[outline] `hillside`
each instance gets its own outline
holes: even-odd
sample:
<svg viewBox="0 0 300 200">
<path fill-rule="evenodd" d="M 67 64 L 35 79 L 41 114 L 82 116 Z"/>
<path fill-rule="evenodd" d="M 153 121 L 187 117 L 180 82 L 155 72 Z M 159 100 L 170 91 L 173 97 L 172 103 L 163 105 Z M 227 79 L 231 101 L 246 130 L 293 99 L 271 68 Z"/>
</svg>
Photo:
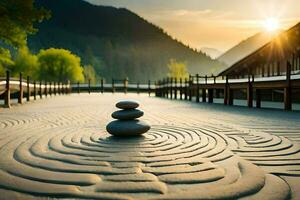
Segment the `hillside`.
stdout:
<svg viewBox="0 0 300 200">
<path fill-rule="evenodd" d="M 217 59 L 221 62 L 225 63 L 226 65 L 230 66 L 247 56 L 264 45 L 270 41 L 274 35 L 275 34 L 265 33 L 261 32 L 263 33 L 258 33 L 241 42 L 227 51 Z"/>
<path fill-rule="evenodd" d="M 224 53 L 219 50 L 214 48 L 207 47 L 203 47 L 199 50 L 202 52 L 210 56 L 211 58 L 215 59 L 222 55 Z"/>
<path fill-rule="evenodd" d="M 167 75 L 167 64 L 172 57 L 179 61 L 185 61 L 188 65 L 188 69 L 190 73 L 210 74 L 213 70 L 217 71 L 221 66 L 219 62 L 214 60 L 202 53 L 193 50 L 178 41 L 173 39 L 160 28 L 148 22 L 134 13 L 124 8 L 117 9 L 113 7 L 99 6 L 93 5 L 81 0 L 40 0 L 36 3 L 52 11 L 52 18 L 38 26 L 40 32 L 28 38 L 28 46 L 35 52 L 42 48 L 56 47 L 59 48 L 66 48 L 81 56 L 83 64 L 89 64 L 93 65 L 98 75 L 109 80 L 113 77 L 129 77 L 130 80 L 136 80 L 145 81 L 149 79 L 157 79 Z"/>
</svg>

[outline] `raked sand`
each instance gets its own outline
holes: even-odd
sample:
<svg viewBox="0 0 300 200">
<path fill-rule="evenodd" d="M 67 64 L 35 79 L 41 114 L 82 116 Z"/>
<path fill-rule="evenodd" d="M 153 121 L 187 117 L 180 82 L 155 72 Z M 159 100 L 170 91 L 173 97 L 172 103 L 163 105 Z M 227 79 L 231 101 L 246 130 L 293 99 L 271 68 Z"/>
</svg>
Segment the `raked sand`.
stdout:
<svg viewBox="0 0 300 200">
<path fill-rule="evenodd" d="M 69 96 L 59 96 L 25 104 L 21 106 L 15 106 L 11 109 L 0 109 L 0 199 L 127 199 L 265 199 L 300 199 L 300 113 L 269 110 L 260 110 L 237 107 L 226 107 L 222 105 L 214 105 L 190 103 L 182 101 L 174 101 L 141 95 L 107 94 L 74 94 Z M 110 116 L 115 109 L 115 103 L 123 99 L 137 99 L 146 115 L 142 118 L 152 125 L 152 129 L 142 137 L 127 139 L 112 138 L 105 130 L 105 125 L 112 120 Z"/>
</svg>

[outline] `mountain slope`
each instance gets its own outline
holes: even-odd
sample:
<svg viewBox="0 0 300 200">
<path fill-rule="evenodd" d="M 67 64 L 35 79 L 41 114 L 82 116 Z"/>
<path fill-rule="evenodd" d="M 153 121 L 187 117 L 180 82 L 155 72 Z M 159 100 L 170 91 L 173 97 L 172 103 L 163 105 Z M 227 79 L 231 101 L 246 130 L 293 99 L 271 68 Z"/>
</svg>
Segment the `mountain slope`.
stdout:
<svg viewBox="0 0 300 200">
<path fill-rule="evenodd" d="M 217 59 L 221 62 L 225 63 L 226 65 L 230 66 L 247 56 L 264 45 L 270 41 L 274 35 L 275 34 L 265 33 L 258 33 L 241 42 L 227 51 Z"/>
<path fill-rule="evenodd" d="M 215 59 L 222 55 L 224 53 L 218 50 L 218 49 L 207 47 L 203 47 L 199 50 L 202 52 L 208 55 L 212 58 Z"/>
<path fill-rule="evenodd" d="M 173 39 L 160 28 L 148 22 L 142 18 L 128 10 L 123 8 L 119 9 L 113 7 L 97 6 L 88 3 L 82 0 L 40 0 L 36 3 L 52 11 L 52 18 L 38 26 L 39 32 L 28 39 L 28 45 L 35 52 L 42 48 L 56 47 L 59 48 L 66 48 L 81 56 L 83 63 L 93 65 L 98 75 L 109 79 L 113 77 L 123 78 L 128 76 L 130 80 L 136 80 L 145 81 L 149 79 L 157 79 L 167 75 L 167 63 L 173 58 L 179 61 L 185 61 L 188 65 L 188 69 L 190 73 L 210 74 L 213 70 L 217 71 L 222 66 L 219 62 L 214 60 L 202 53 L 194 51 L 176 40 Z"/>
</svg>

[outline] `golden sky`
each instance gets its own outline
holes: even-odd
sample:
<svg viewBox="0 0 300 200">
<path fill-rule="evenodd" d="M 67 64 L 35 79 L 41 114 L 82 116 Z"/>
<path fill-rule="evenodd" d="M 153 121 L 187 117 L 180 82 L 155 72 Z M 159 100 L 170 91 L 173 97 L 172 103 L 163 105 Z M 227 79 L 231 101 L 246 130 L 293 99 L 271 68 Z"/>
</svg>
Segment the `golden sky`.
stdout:
<svg viewBox="0 0 300 200">
<path fill-rule="evenodd" d="M 278 19 L 281 29 L 285 29 L 295 24 L 300 21 L 300 0 L 86 0 L 90 2 L 101 5 L 110 5 L 118 7 L 125 7 L 137 13 L 144 18 L 153 23 L 160 26 L 168 32 L 169 34 L 194 48 L 210 47 L 225 51 L 236 44 L 258 32 L 266 30 L 264 23 L 266 19 L 271 18 Z"/>
</svg>

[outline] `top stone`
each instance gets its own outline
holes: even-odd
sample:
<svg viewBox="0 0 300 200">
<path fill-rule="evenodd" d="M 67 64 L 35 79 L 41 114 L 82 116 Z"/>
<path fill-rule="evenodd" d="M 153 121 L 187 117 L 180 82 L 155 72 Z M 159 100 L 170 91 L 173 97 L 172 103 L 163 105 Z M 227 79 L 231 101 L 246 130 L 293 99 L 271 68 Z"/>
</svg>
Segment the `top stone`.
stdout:
<svg viewBox="0 0 300 200">
<path fill-rule="evenodd" d="M 129 109 L 134 109 L 138 107 L 139 107 L 139 103 L 135 101 L 125 100 L 126 101 L 121 101 L 116 104 L 116 107 L 120 109 L 126 109 L 124 110 Z"/>
</svg>

